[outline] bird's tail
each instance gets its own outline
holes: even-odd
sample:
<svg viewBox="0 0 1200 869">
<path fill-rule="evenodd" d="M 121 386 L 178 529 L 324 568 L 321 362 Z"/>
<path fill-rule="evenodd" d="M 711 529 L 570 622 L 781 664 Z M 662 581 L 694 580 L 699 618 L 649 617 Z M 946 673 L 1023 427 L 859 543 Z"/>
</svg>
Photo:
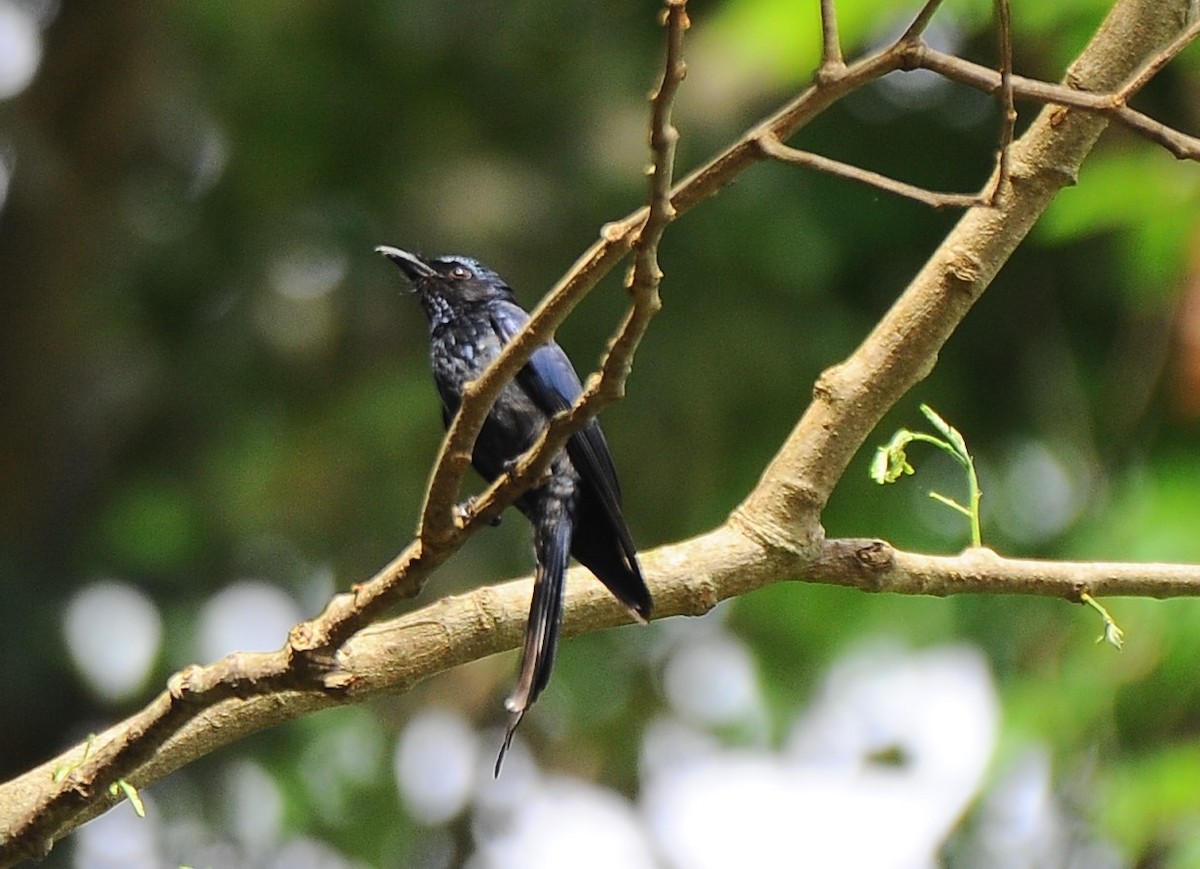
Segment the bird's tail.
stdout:
<svg viewBox="0 0 1200 869">
<path fill-rule="evenodd" d="M 537 566 L 517 685 L 504 704 L 509 713 L 504 742 L 497 758 L 494 773 L 498 776 L 503 760 L 525 711 L 533 704 L 550 679 L 562 620 L 565 579 L 570 555 L 573 523 L 564 515 L 554 515 L 534 524 L 534 543 Z"/>
</svg>

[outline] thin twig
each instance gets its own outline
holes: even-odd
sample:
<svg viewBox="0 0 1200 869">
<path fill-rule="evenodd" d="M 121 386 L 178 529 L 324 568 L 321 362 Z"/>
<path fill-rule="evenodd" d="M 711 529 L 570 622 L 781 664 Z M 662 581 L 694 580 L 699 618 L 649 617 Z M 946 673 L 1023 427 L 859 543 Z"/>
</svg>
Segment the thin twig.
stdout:
<svg viewBox="0 0 1200 869">
<path fill-rule="evenodd" d="M 658 291 L 662 275 L 656 258 L 663 232 L 677 214 L 670 198 L 678 133 L 670 121 L 675 94 L 687 71 L 682 56 L 683 33 L 690 25 L 686 10 L 686 0 L 667 0 L 664 16 L 668 32 L 666 56 L 661 81 L 651 97 L 650 147 L 652 159 L 648 213 L 633 245 L 634 258 L 628 285 L 634 302 L 610 344 L 598 373 L 590 378 L 583 393 L 570 409 L 557 416 L 522 458 L 475 499 L 468 522 L 488 522 L 504 508 L 511 479 L 523 483 L 538 479 L 567 440 L 607 405 L 621 398 L 631 368 L 633 356 L 654 314 L 662 307 Z"/>
<path fill-rule="evenodd" d="M 1112 98 L 1115 104 L 1124 105 L 1130 97 L 1138 92 L 1159 72 L 1184 49 L 1200 36 L 1200 18 L 1194 21 L 1167 46 L 1147 61 L 1143 66 Z"/>
<path fill-rule="evenodd" d="M 771 158 L 823 171 L 919 202 L 935 209 L 997 205 L 1011 175 L 1010 154 L 1017 117 L 1015 106 L 1016 95 L 1047 104 L 1059 104 L 1107 116 L 1168 149 L 1178 158 L 1200 160 L 1200 138 L 1189 136 L 1126 106 L 1127 100 L 1200 35 L 1200 20 L 1193 23 L 1162 50 L 1147 60 L 1120 90 L 1112 94 L 1097 94 L 1017 76 L 1012 72 L 1011 14 L 1007 0 L 995 1 L 1000 61 L 999 72 L 932 49 L 919 40 L 938 4 L 930 0 L 891 51 L 904 51 L 906 69 L 923 68 L 996 95 L 1001 107 L 1001 126 L 994 180 L 987 195 L 944 193 L 895 180 L 836 160 L 789 147 L 769 131 L 761 134 L 757 145 Z M 837 75 L 827 70 L 823 61 L 819 86 L 836 82 Z M 828 40 L 823 1 L 823 30 Z"/>
<path fill-rule="evenodd" d="M 1104 116 L 1159 144 L 1179 159 L 1200 160 L 1200 139 L 1180 132 L 1128 106 L 1115 102 L 1112 94 L 1079 90 L 1064 85 L 1052 84 L 1012 74 L 1013 97 L 1045 104 L 1054 104 Z M 938 73 L 949 79 L 993 95 L 1001 85 L 1000 74 L 989 68 L 924 46 L 913 62 L 913 68 L 924 68 Z M 1140 68 L 1133 78 L 1141 78 Z"/>
<path fill-rule="evenodd" d="M 655 308 L 659 307 L 657 294 L 662 275 L 657 260 L 658 245 L 666 228 L 677 214 L 670 200 L 674 171 L 676 147 L 680 135 L 671 121 L 673 103 L 679 86 L 686 75 L 686 65 L 682 58 L 683 34 L 690 25 L 686 9 L 686 0 L 667 0 L 666 23 L 668 30 L 667 50 L 661 82 L 651 97 L 650 145 L 653 169 L 650 174 L 648 214 L 633 246 L 633 271 L 628 283 L 636 304 L 639 299 Z"/>
<path fill-rule="evenodd" d="M 816 78 L 818 82 L 825 80 L 840 73 L 845 67 L 839 36 L 835 0 L 820 0 L 820 9 L 822 40 L 822 55 Z"/>
<path fill-rule="evenodd" d="M 999 96 L 1002 120 L 994 180 L 988 193 L 966 194 L 940 192 L 904 182 L 837 160 L 787 146 L 772 130 L 763 131 L 757 142 L 764 154 L 778 160 L 815 169 L 916 201 L 936 210 L 948 208 L 967 208 L 985 205 L 995 205 L 1009 178 L 1009 148 L 1013 138 L 1016 116 L 1013 103 L 1012 76 L 1011 28 L 1007 0 L 996 0 L 1001 66 Z M 831 1 L 821 3 L 824 50 L 822 63 L 817 78 L 818 87 L 836 82 L 839 73 L 845 70 L 836 41 L 836 22 Z M 929 0 L 906 31 L 887 51 L 902 56 L 907 64 L 914 55 L 919 56 L 924 47 L 921 38 L 941 0 Z M 828 61 L 831 51 L 837 49 L 839 64 L 832 64 Z"/>
<path fill-rule="evenodd" d="M 978 195 L 935 192 L 833 159 L 784 145 L 773 134 L 765 133 L 759 139 L 760 146 L 766 154 L 778 160 L 828 173 L 919 202 L 936 210 L 947 208 L 967 208 L 985 204 L 985 200 Z"/>
<path fill-rule="evenodd" d="M 805 577 L 820 582 L 847 585 L 866 591 L 942 596 L 970 593 L 1057 597 L 1077 603 L 1085 593 L 1095 596 L 1118 597 L 1132 596 L 1160 598 L 1200 596 L 1200 565 L 1182 564 L 1112 562 L 1071 562 L 1006 558 L 987 548 L 972 548 L 956 556 L 940 556 L 898 550 L 881 541 L 832 540 L 824 542 L 821 554 Z M 847 570 L 848 561 L 858 561 L 861 569 L 857 574 Z"/>
<path fill-rule="evenodd" d="M 901 44 L 906 44 L 918 41 L 924 33 L 937 10 L 941 6 L 942 0 L 928 0 L 913 21 L 896 43 Z"/>
<path fill-rule="evenodd" d="M 1017 117 L 1012 80 L 1012 58 L 1011 18 L 1008 0 L 995 0 L 1000 60 L 1000 88 L 998 93 L 1001 112 L 1001 127 L 994 187 L 987 198 L 990 205 L 997 205 L 1009 181 L 1010 169 L 1010 149 L 1014 136 Z"/>
</svg>

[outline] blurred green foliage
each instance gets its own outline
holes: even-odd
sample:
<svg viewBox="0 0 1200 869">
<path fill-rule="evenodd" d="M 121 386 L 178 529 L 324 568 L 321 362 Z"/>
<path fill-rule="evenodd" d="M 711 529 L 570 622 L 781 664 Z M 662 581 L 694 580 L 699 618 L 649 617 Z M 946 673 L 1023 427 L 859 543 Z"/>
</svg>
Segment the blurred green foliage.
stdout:
<svg viewBox="0 0 1200 869">
<path fill-rule="evenodd" d="M 0 582 L 7 619 L 0 643 L 4 772 L 19 771 L 128 709 L 102 707 L 69 670 L 56 617 L 73 592 L 97 576 L 112 575 L 145 589 L 168 616 L 160 677 L 186 660 L 196 606 L 236 578 L 268 577 L 317 611 L 311 577 L 323 569 L 339 590 L 367 577 L 408 540 L 441 432 L 419 309 L 371 247 L 380 242 L 477 255 L 505 275 L 531 305 L 607 222 L 640 204 L 646 96 L 661 52 L 653 4 L 536 2 L 505 9 L 481 2 L 131 3 L 63 4 L 45 32 L 43 68 L 28 91 L 0 106 L 0 140 L 15 170 L 0 215 L 4 427 L 0 428 Z M 1087 559 L 1200 560 L 1200 431 L 1180 400 L 1185 347 L 1176 340 L 1199 225 L 1198 168 L 1120 131 L 1112 132 L 944 350 L 937 371 L 889 416 L 852 467 L 824 516 L 828 534 L 881 536 L 907 548 L 954 553 L 966 539 L 924 489 L 958 492 L 952 468 L 923 467 L 914 484 L 880 489 L 866 478 L 871 450 L 929 401 L 964 433 L 981 465 L 985 542 L 1006 554 Z M 671 228 L 662 247 L 664 308 L 639 353 L 627 400 L 603 419 L 624 480 L 630 521 L 643 548 L 708 529 L 740 501 L 804 408 L 817 374 L 855 348 L 955 219 L 830 178 L 765 164 Z M 917 646 L 964 639 L 986 650 L 1006 703 L 1000 767 L 1026 742 L 1050 743 L 1064 787 L 1089 769 L 1096 823 L 1130 859 L 1165 850 L 1173 867 L 1197 852 L 1197 606 L 1191 602 L 1107 601 L 1129 638 L 1123 655 L 1092 643 L 1101 626 L 1092 613 L 1063 602 L 999 598 L 892 600 L 833 588 L 784 583 L 737 601 L 730 622 L 754 652 L 778 732 L 803 704 L 824 664 L 865 637 L 883 634 Z M 373 864 L 416 847 L 385 768 L 337 786 L 300 784 L 327 741 L 358 727 L 383 743 L 423 704 L 451 704 L 479 723 L 496 723 L 511 660 L 465 667 L 391 703 L 321 716 L 235 748 L 290 783 L 287 821 Z M 676 114 L 686 170 L 799 87 L 818 62 L 817 3 L 695 2 L 687 79 Z M 990 171 L 997 124 L 989 101 L 944 82 L 906 88 L 900 75 L 833 107 L 796 144 L 939 189 L 973 189 Z M 636 733 L 660 702 L 650 651 L 655 629 L 571 640 L 527 735 L 565 765 L 632 789 Z M 1098 0 L 1014 7 L 1016 70 L 1056 78 L 1106 12 Z M 477 539 L 437 576 L 422 601 L 527 570 L 527 531 L 516 517 Z M 581 368 L 596 359 L 623 306 L 618 274 L 599 287 L 559 336 Z M 1167 69 L 1136 101 L 1167 123 L 1196 128 L 1200 63 L 1193 53 Z M 995 55 L 987 2 L 949 2 L 932 33 L 948 47 L 985 63 Z M 915 3 L 838 2 L 847 53 L 897 34 Z M 599 671 L 612 686 L 588 693 Z"/>
</svg>

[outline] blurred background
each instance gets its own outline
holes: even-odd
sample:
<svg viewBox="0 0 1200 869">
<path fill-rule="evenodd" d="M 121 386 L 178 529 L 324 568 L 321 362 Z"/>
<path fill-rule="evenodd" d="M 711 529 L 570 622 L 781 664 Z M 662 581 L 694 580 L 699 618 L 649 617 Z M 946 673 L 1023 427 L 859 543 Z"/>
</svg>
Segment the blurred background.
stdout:
<svg viewBox="0 0 1200 869">
<path fill-rule="evenodd" d="M 140 707 L 175 669 L 238 649 L 278 648 L 288 628 L 382 565 L 409 540 L 442 428 L 426 361 L 425 321 L 391 265 L 371 253 L 377 243 L 481 257 L 531 306 L 608 222 L 636 208 L 644 196 L 646 101 L 662 52 L 656 4 L 528 2 L 507 10 L 478 0 L 114 3 L 0 0 L 0 612 L 0 772 L 13 775 Z M 58 846 L 45 866 L 398 866 L 1200 866 L 1200 603 L 1106 600 L 1128 638 L 1123 653 L 1096 643 L 1100 619 L 1060 600 L 891 598 L 787 582 L 723 605 L 706 617 L 603 632 L 564 643 L 552 685 L 524 724 L 500 781 L 489 777 L 516 656 L 502 655 L 441 675 L 402 697 L 311 717 L 228 748 L 145 790 L 146 821 L 124 804 Z M 985 543 L 1010 556 L 1200 562 L 1200 170 L 1120 130 L 1112 130 L 946 347 L 935 372 L 898 406 L 851 467 L 824 517 L 829 535 L 881 536 L 904 548 L 954 554 L 968 542 L 966 523 L 927 497 L 930 487 L 962 498 L 964 483 L 949 459 L 913 448 L 918 477 L 884 489 L 868 481 L 870 451 L 930 404 L 964 433 L 981 467 Z M 626 400 L 603 419 L 625 485 L 628 519 L 642 549 L 701 532 L 720 522 L 748 491 L 804 407 L 818 372 L 852 352 L 957 218 L 796 168 L 762 164 L 671 228 L 662 247 L 664 307 L 639 353 Z M 817 2 L 695 0 L 687 48 L 690 72 L 676 109 L 684 172 L 799 89 L 818 63 Z M 998 120 L 986 97 L 915 72 L 891 77 L 833 108 L 791 143 L 941 190 L 976 190 L 991 169 Z M 1108 10 L 1103 1 L 1063 0 L 1014 8 L 1017 72 L 1057 80 Z M 529 571 L 528 526 L 516 515 L 472 540 L 410 606 Z M 558 335 L 580 369 L 593 364 L 625 305 L 617 273 L 596 290 Z M 1135 102 L 1157 118 L 1196 131 L 1200 56 L 1192 51 L 1165 70 Z M 956 0 L 938 13 L 929 40 L 985 64 L 995 57 L 988 2 Z M 843 41 L 857 52 L 896 36 L 919 4 L 840 0 Z"/>
</svg>

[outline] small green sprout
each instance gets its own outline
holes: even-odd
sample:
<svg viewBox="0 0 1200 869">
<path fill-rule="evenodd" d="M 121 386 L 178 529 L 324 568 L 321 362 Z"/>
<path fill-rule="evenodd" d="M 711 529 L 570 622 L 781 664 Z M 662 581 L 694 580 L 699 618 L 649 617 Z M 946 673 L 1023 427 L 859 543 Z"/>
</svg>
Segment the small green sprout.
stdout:
<svg viewBox="0 0 1200 869">
<path fill-rule="evenodd" d="M 900 428 L 886 445 L 878 448 L 872 461 L 870 475 L 880 485 L 897 482 L 902 476 L 915 474 L 915 470 L 908 460 L 906 449 L 911 442 L 928 443 L 946 452 L 963 466 L 967 474 L 969 490 L 969 506 L 964 506 L 954 499 L 933 491 L 929 493 L 931 498 L 965 516 L 970 524 L 973 548 L 982 546 L 979 510 L 981 495 L 974 463 L 960 432 L 945 421 L 928 405 L 922 404 L 919 409 L 942 436 Z"/>
<path fill-rule="evenodd" d="M 137 790 L 134 786 L 124 779 L 119 779 L 109 787 L 109 793 L 114 796 L 123 793 L 130 803 L 138 817 L 145 819 L 146 815 L 144 804 Z"/>
<path fill-rule="evenodd" d="M 124 779 L 119 779 L 108 787 L 109 793 L 114 796 L 124 795 L 129 801 L 137 815 L 142 818 L 146 818 L 145 807 L 135 786 Z M 51 775 L 53 783 L 59 783 L 83 764 L 91 754 L 94 749 L 96 734 L 89 734 L 80 757 L 77 761 L 64 763 L 55 768 Z"/>
<path fill-rule="evenodd" d="M 915 474 L 915 470 L 908 460 L 906 449 L 911 442 L 928 443 L 946 452 L 962 465 L 967 474 L 969 493 L 969 506 L 965 506 L 953 499 L 933 491 L 928 492 L 931 498 L 965 516 L 970 521 L 972 545 L 977 548 L 981 546 L 980 511 L 981 492 L 973 460 L 960 432 L 949 424 L 927 405 L 921 404 L 920 410 L 941 436 L 905 429 L 898 430 L 886 445 L 878 448 L 871 463 L 870 476 L 879 484 L 894 483 L 903 476 Z M 1106 642 L 1119 650 L 1123 647 L 1124 633 L 1106 609 L 1088 593 L 1083 593 L 1080 601 L 1096 610 L 1104 621 L 1104 630 L 1096 642 Z"/>
<path fill-rule="evenodd" d="M 1084 592 L 1080 598 L 1082 602 L 1096 610 L 1102 618 L 1104 623 L 1103 634 L 1096 639 L 1096 643 L 1106 642 L 1119 650 L 1123 648 L 1124 633 L 1106 609 L 1088 593 Z"/>
</svg>

